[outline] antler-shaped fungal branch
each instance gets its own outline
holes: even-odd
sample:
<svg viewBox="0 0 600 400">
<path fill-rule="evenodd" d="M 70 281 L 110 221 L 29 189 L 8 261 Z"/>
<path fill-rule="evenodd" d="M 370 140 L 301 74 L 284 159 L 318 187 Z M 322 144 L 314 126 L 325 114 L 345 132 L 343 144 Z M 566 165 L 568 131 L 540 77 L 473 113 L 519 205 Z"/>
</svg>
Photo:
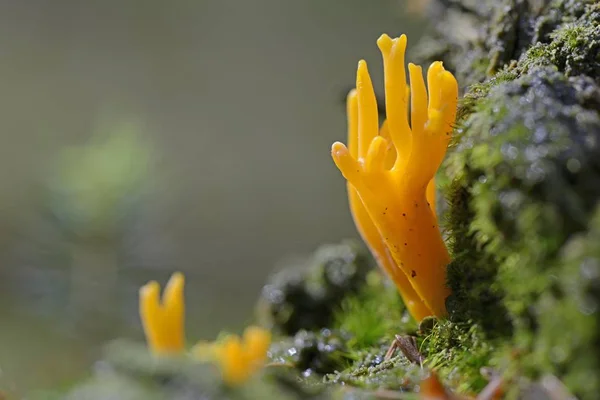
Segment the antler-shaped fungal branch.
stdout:
<svg viewBox="0 0 600 400">
<path fill-rule="evenodd" d="M 242 338 L 236 335 L 229 335 L 220 341 L 212 343 L 208 342 L 199 342 L 192 351 L 197 358 L 216 362 L 220 368 L 223 380 L 227 385 L 234 386 L 239 385 L 245 382 L 257 371 L 262 368 L 267 358 L 267 352 L 271 343 L 271 334 L 268 330 L 255 326 L 249 326 L 245 331 Z"/>
<path fill-rule="evenodd" d="M 445 300 L 450 293 L 446 285 L 446 267 L 450 259 L 439 229 L 433 206 L 427 199 L 428 186 L 444 158 L 455 118 L 458 94 L 458 85 L 453 75 L 444 69 L 441 62 L 435 62 L 430 66 L 427 77 L 429 90 L 426 89 L 421 67 L 409 63 L 411 86 L 411 108 L 409 124 L 408 99 L 404 55 L 406 47 L 406 35 L 394 40 L 383 34 L 378 41 L 384 64 L 387 127 L 396 156 L 392 164 L 388 140 L 379 133 L 377 106 L 374 91 L 365 60 L 359 62 L 357 74 L 356 93 L 358 129 L 350 135 L 356 136 L 356 148 L 349 149 L 337 141 L 332 147 L 332 156 L 338 168 L 358 195 L 392 258 L 406 276 L 415 291 L 434 316 L 446 315 Z M 366 231 L 364 217 L 355 217 L 361 230 Z M 379 248 L 376 238 L 367 238 L 371 249 Z M 360 210 L 353 206 L 353 212 L 359 215 Z M 409 296 L 411 292 L 404 289 L 404 294 Z M 402 292 L 403 286 L 398 284 Z"/>
<path fill-rule="evenodd" d="M 271 333 L 259 327 L 248 327 L 245 331 L 242 339 L 236 335 L 231 335 L 225 338 L 222 343 L 218 344 L 215 350 L 216 359 L 220 367 L 224 382 L 230 385 L 238 385 L 248 380 L 250 376 L 258 370 L 262 368 L 267 358 L 267 354 L 271 341 Z"/>
<path fill-rule="evenodd" d="M 172 354 L 181 353 L 184 349 L 185 343 L 184 324 L 185 310 L 183 288 L 184 290 L 184 276 L 180 273 L 174 273 L 165 287 L 161 303 L 160 294 L 160 285 L 154 281 L 150 282 L 141 288 L 139 294 L 140 299 L 139 304 L 142 323 L 148 345 L 151 351 L 156 354 Z"/>
<path fill-rule="evenodd" d="M 397 265 L 390 253 L 383 238 L 372 221 L 362 201 L 358 192 L 349 182 L 347 185 L 348 199 L 353 218 L 358 231 L 379 265 L 388 275 L 398 288 L 405 304 L 409 312 L 417 321 L 433 314 L 429 308 L 415 291 L 407 276 Z M 347 98 L 348 140 L 348 149 L 352 157 L 358 158 L 358 106 L 356 90 L 352 90 Z M 384 168 L 389 169 L 394 164 L 396 157 L 395 150 L 392 146 L 388 151 Z M 380 136 L 388 140 L 390 135 L 385 122 L 379 132 Z M 433 200 L 429 201 L 434 204 Z"/>
</svg>

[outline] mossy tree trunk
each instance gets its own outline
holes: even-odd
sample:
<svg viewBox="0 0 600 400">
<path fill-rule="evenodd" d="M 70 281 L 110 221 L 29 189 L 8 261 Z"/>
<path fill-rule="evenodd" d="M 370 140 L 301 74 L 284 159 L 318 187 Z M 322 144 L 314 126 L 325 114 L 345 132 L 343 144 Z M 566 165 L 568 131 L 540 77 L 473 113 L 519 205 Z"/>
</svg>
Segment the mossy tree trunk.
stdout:
<svg viewBox="0 0 600 400">
<path fill-rule="evenodd" d="M 431 12 L 444 21 L 436 25 L 436 31 L 421 44 L 420 58 L 430 61 L 442 59 L 448 69 L 454 71 L 465 94 L 457 122 L 456 141 L 441 172 L 449 202 L 446 208 L 447 226 L 454 260 L 449 268 L 449 282 L 453 292 L 447 303 L 452 320 L 471 321 L 482 326 L 489 338 L 500 338 L 512 352 L 505 360 L 510 369 L 524 376 L 535 377 L 543 373 L 552 373 L 560 377 L 580 398 L 595 398 L 600 389 L 600 250 L 592 241 L 600 227 L 600 3 L 596 0 L 438 0 L 431 3 Z M 521 356 L 514 359 L 515 349 Z"/>
</svg>

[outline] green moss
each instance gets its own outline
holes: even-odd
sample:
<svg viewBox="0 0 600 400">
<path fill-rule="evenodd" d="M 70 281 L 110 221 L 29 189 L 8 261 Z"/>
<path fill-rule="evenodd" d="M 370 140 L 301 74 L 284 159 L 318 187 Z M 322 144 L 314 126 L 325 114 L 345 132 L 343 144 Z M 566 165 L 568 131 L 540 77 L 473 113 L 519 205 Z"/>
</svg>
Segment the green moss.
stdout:
<svg viewBox="0 0 600 400">
<path fill-rule="evenodd" d="M 345 333 L 325 328 L 317 332 L 313 332 L 304 330 L 298 331 L 293 338 L 285 338 L 274 344 L 270 350 L 270 356 L 271 360 L 277 363 L 283 363 L 293 367 L 302 372 L 305 377 L 315 374 L 325 374 L 344 369 L 353 362 L 353 355 L 347 345 L 349 337 Z"/>
<path fill-rule="evenodd" d="M 427 374 L 427 368 L 434 370 L 445 383 L 462 393 L 477 393 L 488 383 L 481 373 L 481 368 L 489 366 L 490 360 L 495 350 L 491 341 L 487 340 L 479 326 L 471 322 L 455 323 L 448 321 L 435 322 L 429 330 L 419 330 L 418 337 L 419 349 L 425 357 L 424 370 L 420 365 L 410 362 L 399 350 L 397 355 L 389 360 L 383 359 L 391 343 L 391 340 L 381 340 L 376 344 L 354 351 L 353 357 L 356 361 L 345 370 L 325 376 L 328 384 L 339 384 L 350 385 L 369 390 L 385 389 L 389 390 L 412 391 Z"/>
<path fill-rule="evenodd" d="M 597 23 L 600 13 L 600 6 L 596 0 L 554 0 L 546 3 L 515 0 L 484 0 L 474 1 L 443 1 L 439 6 L 447 8 L 446 13 L 451 24 L 435 24 L 436 31 L 421 41 L 416 54 L 418 61 L 425 64 L 438 60 L 444 61 L 446 68 L 454 72 L 463 87 L 485 82 L 518 61 L 521 67 L 533 62 L 537 66 L 553 64 L 571 76 L 585 73 L 590 76 L 597 76 L 597 52 L 598 40 Z M 467 93 L 474 91 L 470 88 Z"/>
<path fill-rule="evenodd" d="M 588 11 L 575 21 L 563 24 L 559 28 L 548 35 L 549 41 L 545 43 L 540 42 L 529 49 L 522 63 L 523 69 L 531 66 L 554 65 L 567 76 L 577 76 L 583 74 L 595 78 L 596 82 L 600 82 L 600 4 L 588 6 Z"/>
<path fill-rule="evenodd" d="M 334 326 L 350 335 L 347 346 L 352 350 L 362 349 L 375 345 L 383 340 L 390 343 L 395 333 L 411 331 L 415 329 L 415 323 L 407 313 L 397 290 L 392 284 L 381 276 L 379 272 L 373 271 L 369 277 L 368 282 L 358 294 L 344 300 L 339 310 L 336 312 Z"/>
<path fill-rule="evenodd" d="M 590 209 L 600 194 L 593 183 L 597 179 L 595 163 L 597 150 L 589 144 L 590 138 L 572 136 L 578 132 L 594 133 L 599 119 L 596 113 L 586 108 L 586 91 L 594 85 L 584 78 L 571 81 L 549 68 L 532 70 L 526 75 L 513 81 L 506 81 L 489 89 L 488 95 L 476 105 L 476 110 L 464 124 L 460 145 L 453 151 L 446 163 L 446 173 L 450 175 L 448 223 L 455 263 L 451 266 L 450 285 L 458 289 L 462 280 L 471 281 L 473 276 L 464 276 L 474 269 L 489 269 L 491 273 L 482 275 L 486 285 L 493 289 L 494 263 L 511 262 L 510 257 L 525 251 L 527 260 L 543 269 L 544 259 L 554 256 L 567 236 L 583 229 Z M 540 239 L 532 243 L 526 242 L 527 237 Z M 516 274 L 518 280 L 522 280 L 524 276 Z M 466 307 L 472 310 L 474 305 L 470 304 Z"/>
<path fill-rule="evenodd" d="M 497 335 L 503 326 L 514 325 L 515 335 L 511 342 L 524 354 L 519 360 L 519 372 L 532 377 L 548 371 L 564 377 L 579 369 L 575 350 L 568 345 L 555 347 L 563 350 L 564 361 L 538 357 L 554 353 L 545 344 L 547 334 L 551 337 L 561 332 L 551 308 L 547 306 L 552 298 L 557 302 L 555 309 L 576 316 L 572 291 L 563 290 L 557 277 L 565 273 L 565 265 L 557 262 L 566 243 L 573 235 L 587 231 L 591 217 L 600 196 L 600 147 L 600 118 L 595 110 L 599 89 L 590 78 L 580 77 L 568 79 L 554 67 L 532 67 L 512 81 L 508 80 L 487 88 L 485 97 L 479 99 L 470 115 L 464 122 L 461 140 L 446 162 L 449 202 L 447 225 L 453 257 L 448 273 L 453 294 L 448 300 L 448 307 L 453 321 L 463 321 L 470 318 L 479 323 L 487 335 Z M 562 326 L 570 326 L 584 336 L 584 325 L 565 318 Z M 594 343 L 580 344 L 589 353 L 594 353 Z M 541 346 L 545 351 L 536 350 Z"/>
<path fill-rule="evenodd" d="M 553 0 L 546 8 L 545 12 L 536 19 L 534 26 L 533 43 L 549 43 L 551 40 L 551 35 L 561 24 L 574 22 L 574 21 L 583 17 L 588 20 L 594 11 L 594 7 L 598 7 L 596 0 Z"/>
<path fill-rule="evenodd" d="M 414 390 L 426 373 L 420 366 L 410 362 L 402 355 L 398 355 L 389 360 L 384 360 L 384 356 L 389 347 L 390 343 L 385 344 L 383 342 L 381 345 L 373 346 L 354 353 L 357 361 L 344 371 L 334 373 L 326 376 L 325 381 L 329 384 L 338 384 L 349 385 L 368 390 L 380 390 L 378 389 L 401 391 L 410 391 Z"/>
<path fill-rule="evenodd" d="M 503 22 L 482 46 L 493 50 L 493 44 L 501 44 L 497 57 L 491 57 L 491 65 L 499 65 L 501 70 L 491 78 L 470 86 L 461 105 L 455 141 L 443 168 L 444 189 L 448 199 L 445 226 L 453 260 L 448 269 L 448 281 L 453 293 L 446 302 L 452 322 L 475 321 L 486 336 L 499 338 L 506 370 L 534 378 L 544 373 L 552 373 L 563 378 L 570 388 L 587 399 L 595 388 L 590 374 L 600 373 L 596 364 L 598 344 L 596 316 L 583 316 L 578 306 L 582 282 L 565 287 L 565 283 L 578 277 L 577 266 L 561 261 L 573 236 L 587 233 L 592 214 L 600 197 L 598 185 L 600 172 L 598 143 L 600 139 L 599 101 L 600 58 L 600 4 L 594 1 L 556 0 L 545 6 L 534 19 L 534 29 L 530 47 L 514 42 L 521 16 L 502 14 Z M 454 59 L 468 59 L 478 44 L 472 43 L 453 55 Z M 565 327 L 573 337 L 573 341 L 564 337 Z M 477 382 L 476 373 L 465 382 Z M 433 354 L 441 357 L 445 353 L 434 349 Z M 524 18 L 533 10 L 523 10 Z M 515 347 L 521 356 L 513 357 Z M 517 35 L 520 42 L 528 35 Z M 494 42 L 503 36 L 509 40 Z M 515 53 L 509 58 L 511 47 Z"/>
<path fill-rule="evenodd" d="M 426 356 L 425 365 L 438 373 L 443 380 L 461 393 L 478 393 L 488 383 L 481 373 L 481 368 L 489 366 L 490 359 L 494 351 L 493 343 L 486 339 L 479 326 L 471 322 L 461 323 L 455 323 L 448 321 L 443 321 L 434 325 L 433 329 L 421 339 L 420 350 Z"/>
<path fill-rule="evenodd" d="M 573 236 L 564 246 L 554 268 L 556 272 L 552 290 L 546 291 L 541 295 L 536 307 L 536 313 L 539 317 L 538 334 L 533 344 L 533 353 L 523 361 L 528 369 L 543 369 L 547 372 L 562 376 L 566 384 L 581 398 L 594 398 L 600 390 L 600 383 L 597 378 L 600 367 L 600 314 L 598 310 L 600 303 L 600 207 L 591 219 L 590 230 L 586 233 Z"/>
<path fill-rule="evenodd" d="M 446 304 L 451 320 L 456 322 L 477 321 L 492 336 L 501 336 L 510 335 L 512 331 L 512 325 L 507 316 L 507 312 L 502 302 L 503 292 L 494 284 L 498 269 L 498 262 L 494 257 L 483 251 L 479 241 L 470 226 L 474 213 L 471 207 L 471 195 L 468 189 L 459 183 L 461 181 L 455 181 L 449 194 L 450 199 L 446 225 L 449 231 L 449 243 L 453 259 L 448 268 L 448 285 L 451 289 L 452 293 L 447 300 Z"/>
<path fill-rule="evenodd" d="M 473 393 L 485 386 L 486 381 L 480 372 L 481 367 L 488 366 L 493 350 L 491 342 L 486 340 L 482 329 L 471 321 L 457 323 L 448 321 L 438 322 L 434 319 L 427 319 L 421 323 L 417 329 L 413 321 L 408 318 L 394 287 L 385 285 L 385 281 L 371 277 L 368 284 L 355 296 L 346 299 L 336 315 L 336 326 L 349 334 L 347 342 L 350 360 L 355 360 L 347 368 L 326 376 L 326 381 L 330 384 L 341 384 L 354 386 L 367 390 L 381 389 L 410 391 L 418 384 L 426 372 L 420 366 L 410 362 L 399 350 L 393 359 L 385 361 L 384 356 L 392 342 L 395 334 L 417 334 L 420 351 L 426 356 L 425 365 L 437 371 L 444 381 L 463 392 Z"/>
</svg>

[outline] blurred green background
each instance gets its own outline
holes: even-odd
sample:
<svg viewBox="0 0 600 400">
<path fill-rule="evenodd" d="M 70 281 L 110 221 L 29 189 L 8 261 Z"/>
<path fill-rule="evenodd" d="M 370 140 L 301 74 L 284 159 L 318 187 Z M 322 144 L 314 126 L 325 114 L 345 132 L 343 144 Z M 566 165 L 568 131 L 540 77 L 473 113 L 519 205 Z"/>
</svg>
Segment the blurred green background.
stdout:
<svg viewBox="0 0 600 400">
<path fill-rule="evenodd" d="M 409 56 L 424 27 L 420 16 L 408 13 L 406 0 L 335 0 L 171 1 L 111 0 L 88 2 L 69 0 L 0 1 L 0 133 L 3 137 L 0 168 L 0 390 L 21 395 L 40 388 L 59 387 L 85 376 L 105 341 L 122 336 L 142 339 L 137 312 L 137 289 L 151 278 L 163 283 L 174 270 L 184 271 L 187 278 L 188 336 L 191 341 L 210 338 L 223 329 L 238 330 L 252 318 L 253 307 L 265 278 L 286 255 L 310 253 L 317 245 L 356 235 L 347 206 L 344 182 L 328 156 L 332 141 L 345 139 L 344 96 L 353 83 L 357 60 L 367 58 L 376 86 L 381 89 L 381 61 L 375 42 L 381 33 L 409 35 Z"/>
</svg>

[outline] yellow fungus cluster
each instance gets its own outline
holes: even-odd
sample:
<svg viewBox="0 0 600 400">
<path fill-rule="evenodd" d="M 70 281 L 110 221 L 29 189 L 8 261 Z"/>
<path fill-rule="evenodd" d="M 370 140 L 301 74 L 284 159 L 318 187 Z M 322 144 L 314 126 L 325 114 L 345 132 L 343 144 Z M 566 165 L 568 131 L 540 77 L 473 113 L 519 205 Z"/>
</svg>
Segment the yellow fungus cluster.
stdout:
<svg viewBox="0 0 600 400">
<path fill-rule="evenodd" d="M 271 335 L 269 331 L 255 326 L 250 326 L 245 331 L 242 338 L 236 335 L 229 335 L 219 342 L 212 343 L 203 343 L 195 347 L 194 353 L 201 359 L 215 359 L 221 369 L 224 382 L 232 386 L 238 385 L 248 380 L 250 376 L 263 367 L 267 358 L 267 354 L 271 341 Z"/>
<path fill-rule="evenodd" d="M 412 64 L 408 66 L 411 85 L 408 90 L 404 60 L 407 40 L 405 35 L 395 39 L 383 34 L 377 42 L 383 57 L 387 121 L 379 128 L 377 103 L 365 60 L 359 62 L 355 89 L 348 95 L 348 147 L 338 141 L 332 145 L 332 158 L 348 183 L 348 194 L 351 211 L 358 230 L 382 268 L 391 276 L 400 291 L 411 314 L 418 320 L 430 315 L 441 317 L 446 315 L 445 300 L 450 293 L 446 285 L 446 268 L 450 258 L 439 229 L 435 211 L 435 188 L 434 177 L 446 153 L 456 115 L 458 92 L 458 85 L 453 75 L 444 69 L 441 62 L 433 62 L 427 73 L 427 89 L 420 67 Z"/>
<path fill-rule="evenodd" d="M 161 301 L 159 284 L 153 281 L 140 288 L 140 298 L 139 307 L 142 324 L 149 348 L 155 355 L 175 355 L 185 353 L 185 325 L 184 276 L 180 273 L 174 273 L 166 285 Z M 235 335 L 230 335 L 220 341 L 212 343 L 200 342 L 194 347 L 193 354 L 200 360 L 214 362 L 219 366 L 224 382 L 230 385 L 239 385 L 246 381 L 265 364 L 271 340 L 270 332 L 262 328 L 251 326 L 246 329 L 242 338 Z"/>
</svg>

